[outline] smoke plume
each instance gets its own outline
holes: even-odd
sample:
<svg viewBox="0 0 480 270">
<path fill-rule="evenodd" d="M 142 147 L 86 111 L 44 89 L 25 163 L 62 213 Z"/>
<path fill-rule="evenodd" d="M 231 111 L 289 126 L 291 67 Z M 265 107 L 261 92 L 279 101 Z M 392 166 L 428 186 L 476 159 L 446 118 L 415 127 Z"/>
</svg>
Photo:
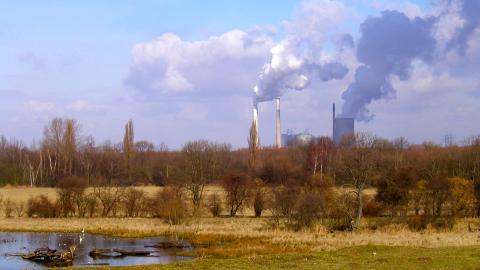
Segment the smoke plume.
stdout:
<svg viewBox="0 0 480 270">
<path fill-rule="evenodd" d="M 443 8 L 447 11 L 456 5 L 461 7 L 458 15 L 462 18 L 463 24 L 454 32 L 445 49 L 444 53 L 437 53 L 442 50 L 434 36 L 434 25 L 440 21 L 446 12 L 435 17 L 410 19 L 403 13 L 396 11 L 383 11 L 380 17 L 369 17 L 361 25 L 361 37 L 358 42 L 357 49 L 357 59 L 361 64 L 355 72 L 355 81 L 341 94 L 344 101 L 341 117 L 352 117 L 360 121 L 370 121 L 373 117 L 366 106 L 376 100 L 394 98 L 396 93 L 391 83 L 391 77 L 395 76 L 404 81 L 409 79 L 413 61 L 419 59 L 427 62 L 440 61 L 448 51 L 457 50 L 462 57 L 468 47 L 468 42 L 470 37 L 480 25 L 480 2 L 472 0 L 448 0 Z"/>
<path fill-rule="evenodd" d="M 271 51 L 271 60 L 268 64 L 264 65 L 257 84 L 254 88 L 255 94 L 255 102 L 260 102 L 272 100 L 282 95 L 288 89 L 300 91 L 308 87 L 313 77 L 323 81 L 327 81 L 333 79 L 341 79 L 347 74 L 348 70 L 344 65 L 338 62 L 316 63 L 311 59 L 299 57 L 295 52 L 296 44 L 290 44 L 288 40 L 276 45 Z"/>
<path fill-rule="evenodd" d="M 361 121 L 369 121 L 372 117 L 365 106 L 377 99 L 394 97 L 395 93 L 390 81 L 392 75 L 398 76 L 402 80 L 408 80 L 412 61 L 418 58 L 423 59 L 429 59 L 435 47 L 436 42 L 430 31 L 433 21 L 417 18 L 411 20 L 405 14 L 395 11 L 384 11 L 380 17 L 371 17 L 361 24 L 361 37 L 357 46 L 357 59 L 361 64 L 355 72 L 355 80 L 342 95 L 344 102 L 341 117 L 353 117 Z"/>
<path fill-rule="evenodd" d="M 461 5 L 460 14 L 463 20 L 463 24 L 450 41 L 447 45 L 447 50 L 457 49 L 460 54 L 464 55 L 468 46 L 468 42 L 469 38 L 475 31 L 480 25 L 480 1 L 476 0 L 465 0 L 461 1 L 451 1 L 450 4 L 451 5 L 456 3 Z"/>
<path fill-rule="evenodd" d="M 332 39 L 338 38 L 339 33 L 332 33 L 332 29 L 336 29 L 345 12 L 345 8 L 343 4 L 337 1 L 325 0 L 306 1 L 300 9 L 294 19 L 290 24 L 287 36 L 272 49 L 269 61 L 264 65 L 254 89 L 254 103 L 272 100 L 282 95 L 288 90 L 295 90 L 300 91 L 308 87 L 313 79 L 324 81 L 335 79 L 342 79 L 348 72 L 347 67 L 333 57 L 325 57 L 321 46 L 330 43 Z M 332 44 L 339 51 L 353 43 L 351 35 L 343 35 L 337 44 Z"/>
</svg>

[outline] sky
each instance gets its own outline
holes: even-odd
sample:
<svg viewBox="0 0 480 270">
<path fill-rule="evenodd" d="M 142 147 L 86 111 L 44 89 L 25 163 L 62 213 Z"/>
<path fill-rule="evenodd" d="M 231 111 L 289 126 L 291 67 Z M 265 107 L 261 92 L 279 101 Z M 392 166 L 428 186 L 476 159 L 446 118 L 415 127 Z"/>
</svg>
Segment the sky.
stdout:
<svg viewBox="0 0 480 270">
<path fill-rule="evenodd" d="M 164 143 L 175 150 L 189 140 L 202 139 L 231 143 L 235 147 L 246 147 L 249 126 L 252 120 L 253 87 L 266 79 L 272 79 L 281 91 L 283 132 L 308 132 L 318 136 L 331 134 L 331 103 L 350 104 L 343 93 L 360 83 L 356 70 L 362 66 L 371 67 L 371 61 L 360 58 L 361 44 L 369 44 L 367 33 L 361 26 L 369 18 L 389 19 L 381 12 L 394 9 L 413 22 L 417 18 L 438 18 L 429 29 L 434 37 L 436 53 L 441 44 L 446 48 L 469 21 L 462 14 L 458 2 L 453 8 L 442 1 L 414 0 L 406 1 L 355 0 L 209 1 L 178 0 L 106 1 L 5 1 L 1 0 L 0 8 L 0 135 L 21 140 L 28 144 L 42 138 L 43 127 L 54 117 L 75 118 L 81 125 L 83 135 L 93 135 L 98 143 L 108 140 L 116 142 L 122 140 L 124 125 L 131 118 L 134 122 L 136 140 L 148 140 L 156 144 Z M 474 19 L 472 30 L 465 35 L 465 49 L 446 49 L 428 58 L 422 53 L 408 54 L 406 64 L 402 67 L 409 76 L 404 76 L 394 67 L 383 75 L 382 81 L 392 87 L 388 94 L 373 95 L 360 105 L 355 129 L 391 139 L 402 136 L 413 142 L 433 141 L 440 142 L 446 133 L 452 134 L 457 141 L 480 132 L 476 117 L 480 112 L 480 80 L 477 75 L 480 63 L 480 32 Z M 274 119 L 273 102 L 261 102 L 259 106 L 259 126 L 262 146 L 274 143 Z M 285 72 L 303 76 L 303 71 L 308 73 L 308 83 L 298 91 L 284 88 Z M 316 72 L 325 72 L 329 62 L 344 66 L 344 74 L 321 79 Z M 290 70 L 291 59 L 322 66 L 322 70 Z M 342 37 L 349 37 L 352 46 L 338 45 Z M 266 65 L 276 72 L 265 72 Z"/>
</svg>

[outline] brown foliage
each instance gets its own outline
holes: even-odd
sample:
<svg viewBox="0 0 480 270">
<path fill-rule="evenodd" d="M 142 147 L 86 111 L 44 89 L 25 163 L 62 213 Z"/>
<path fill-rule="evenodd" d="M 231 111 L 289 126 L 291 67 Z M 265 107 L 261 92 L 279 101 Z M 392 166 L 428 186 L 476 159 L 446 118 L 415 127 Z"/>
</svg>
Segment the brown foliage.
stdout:
<svg viewBox="0 0 480 270">
<path fill-rule="evenodd" d="M 70 176 L 72 177 L 67 177 L 59 181 L 57 195 L 58 193 L 58 205 L 60 209 L 60 212 L 63 217 L 73 216 L 77 213 L 81 217 L 85 215 L 85 190 L 87 186 L 87 180 L 76 176 Z"/>
<path fill-rule="evenodd" d="M 222 185 L 226 193 L 226 204 L 229 209 L 229 213 L 231 217 L 234 217 L 239 210 L 247 203 L 250 198 L 251 194 L 250 185 L 251 185 L 250 180 L 247 174 L 239 172 L 230 172 L 223 177 Z"/>
<path fill-rule="evenodd" d="M 207 203 L 207 207 L 210 212 L 212 215 L 212 216 L 216 217 L 220 215 L 222 211 L 222 204 L 220 195 L 218 193 L 214 193 L 209 196 Z"/>
<path fill-rule="evenodd" d="M 151 203 L 152 216 L 161 218 L 165 219 L 167 223 L 174 225 L 180 224 L 184 222 L 188 215 L 187 211 L 187 207 L 185 204 L 185 199 L 181 191 L 178 187 L 166 187 L 158 192 L 153 199 Z"/>
<path fill-rule="evenodd" d="M 27 205 L 27 217 L 31 217 L 52 218 L 57 217 L 60 215 L 60 209 L 57 203 L 55 202 L 50 201 L 45 195 L 40 195 L 40 196 L 32 198 L 29 199 Z"/>
<path fill-rule="evenodd" d="M 137 189 L 133 187 L 130 187 L 125 190 L 125 195 L 122 202 L 123 204 L 124 212 L 127 217 L 137 217 L 141 216 L 144 212 L 144 210 L 146 203 L 146 194 L 144 191 Z"/>
</svg>

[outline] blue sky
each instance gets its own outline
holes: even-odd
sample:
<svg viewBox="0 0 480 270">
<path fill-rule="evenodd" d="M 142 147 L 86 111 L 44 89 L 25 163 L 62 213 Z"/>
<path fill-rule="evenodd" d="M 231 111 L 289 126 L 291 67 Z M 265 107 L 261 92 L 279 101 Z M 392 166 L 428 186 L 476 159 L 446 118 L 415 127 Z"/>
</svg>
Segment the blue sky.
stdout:
<svg viewBox="0 0 480 270">
<path fill-rule="evenodd" d="M 263 62 L 268 60 L 268 46 L 273 46 L 284 38 L 292 21 L 302 20 L 294 16 L 306 1 L 294 0 L 270 1 L 189 1 L 185 0 L 103 1 L 0 1 L 0 134 L 21 139 L 28 143 L 41 137 L 43 126 L 54 116 L 77 118 L 83 127 L 83 133 L 93 135 L 100 142 L 107 139 L 120 141 L 124 124 L 130 117 L 134 120 L 138 139 L 148 139 L 155 143 L 165 142 L 173 148 L 180 147 L 185 140 L 204 138 L 231 142 L 235 147 L 244 145 L 250 117 L 249 96 Z M 227 64 L 245 83 L 245 94 L 235 90 L 227 94 L 228 82 L 221 82 L 222 89 L 204 90 L 193 82 L 192 92 L 144 94 L 149 91 L 131 91 L 124 81 L 133 76 L 152 76 L 138 73 L 150 67 L 132 65 L 135 46 L 153 44 L 167 33 L 173 33 L 185 44 L 206 41 L 237 29 L 245 33 L 257 28 L 274 30 L 258 51 L 248 52 L 244 62 L 238 62 L 234 54 Z M 340 102 L 341 90 L 327 92 L 325 97 L 318 95 L 312 100 L 312 92 L 285 94 L 286 119 L 283 125 L 296 131 L 308 130 L 317 135 L 330 133 L 329 125 L 313 126 L 308 121 L 327 121 L 330 102 Z M 428 0 L 405 1 L 349 0 L 340 2 L 350 11 L 339 29 L 358 38 L 359 25 L 368 15 L 377 15 L 385 8 L 429 10 Z M 378 121 L 358 124 L 360 128 L 392 138 L 396 130 L 404 130 L 403 126 L 391 126 L 381 116 Z M 436 140 L 451 128 L 447 125 L 419 134 L 401 133 L 413 141 Z M 208 60 L 206 65 L 193 68 L 175 65 L 188 80 L 187 72 L 202 73 L 211 65 L 218 68 L 218 61 Z M 261 121 L 265 145 L 273 142 L 269 115 Z M 353 76 L 352 70 L 343 82 L 328 83 L 317 87 L 346 87 Z M 208 72 L 203 81 L 198 78 L 190 80 L 207 87 Z M 261 110 L 266 115 L 271 114 L 271 105 L 265 104 Z M 458 137 L 471 135 L 475 130 L 458 131 Z M 246 68 L 236 67 L 237 63 L 249 67 L 249 74 L 240 74 Z M 305 106 L 300 102 L 307 102 L 309 107 L 304 114 L 297 111 Z M 384 111 L 384 102 L 372 106 Z M 313 119 L 310 114 L 323 115 Z M 165 69 L 154 67 L 153 72 Z M 425 114 L 426 120 L 435 121 Z M 155 61 L 164 61 L 156 56 Z"/>
</svg>

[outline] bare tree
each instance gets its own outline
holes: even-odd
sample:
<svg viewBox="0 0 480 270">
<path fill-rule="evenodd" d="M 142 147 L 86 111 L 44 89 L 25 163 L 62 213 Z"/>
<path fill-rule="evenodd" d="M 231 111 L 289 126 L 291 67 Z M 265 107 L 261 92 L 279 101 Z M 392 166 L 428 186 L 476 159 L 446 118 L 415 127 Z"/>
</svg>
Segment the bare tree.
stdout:
<svg viewBox="0 0 480 270">
<path fill-rule="evenodd" d="M 353 228 L 358 228 L 361 222 L 363 205 L 363 194 L 364 190 L 371 182 L 375 169 L 375 137 L 366 133 L 358 133 L 354 135 L 353 142 L 346 144 L 342 150 L 342 154 L 340 156 L 340 162 L 341 166 L 339 168 L 348 184 L 346 184 L 354 190 L 350 191 L 355 194 L 357 203 L 356 218 Z"/>
<path fill-rule="evenodd" d="M 256 122 L 254 120 L 251 125 L 250 129 L 248 141 L 249 151 L 248 167 L 251 174 L 255 171 L 257 164 L 259 147 L 259 140 L 257 132 Z"/>
<path fill-rule="evenodd" d="M 230 217 L 234 217 L 239 210 L 245 205 L 251 196 L 251 192 L 250 188 L 249 188 L 251 184 L 247 175 L 243 173 L 237 172 L 230 172 L 223 178 L 222 185 L 226 193 L 226 203 L 229 208 Z"/>
<path fill-rule="evenodd" d="M 326 137 L 322 137 L 317 140 L 311 142 L 308 147 L 308 165 L 314 176 L 318 171 L 320 174 L 320 179 L 323 180 L 324 171 L 327 164 L 330 160 L 332 153 L 334 149 L 334 142 L 330 138 Z"/>
<path fill-rule="evenodd" d="M 133 124 L 132 120 L 129 120 L 125 126 L 125 130 L 123 142 L 123 150 L 125 167 L 127 174 L 128 180 L 132 181 L 133 162 L 134 162 L 135 151 L 134 136 Z"/>
<path fill-rule="evenodd" d="M 230 146 L 225 144 L 211 143 L 204 140 L 199 140 L 197 141 L 192 141 L 185 144 L 182 150 L 183 168 L 183 184 L 185 188 L 190 194 L 193 206 L 193 214 L 196 215 L 202 202 L 204 189 L 207 184 L 213 180 L 217 179 L 223 169 L 221 165 L 229 156 L 223 155 L 230 152 Z"/>
</svg>

